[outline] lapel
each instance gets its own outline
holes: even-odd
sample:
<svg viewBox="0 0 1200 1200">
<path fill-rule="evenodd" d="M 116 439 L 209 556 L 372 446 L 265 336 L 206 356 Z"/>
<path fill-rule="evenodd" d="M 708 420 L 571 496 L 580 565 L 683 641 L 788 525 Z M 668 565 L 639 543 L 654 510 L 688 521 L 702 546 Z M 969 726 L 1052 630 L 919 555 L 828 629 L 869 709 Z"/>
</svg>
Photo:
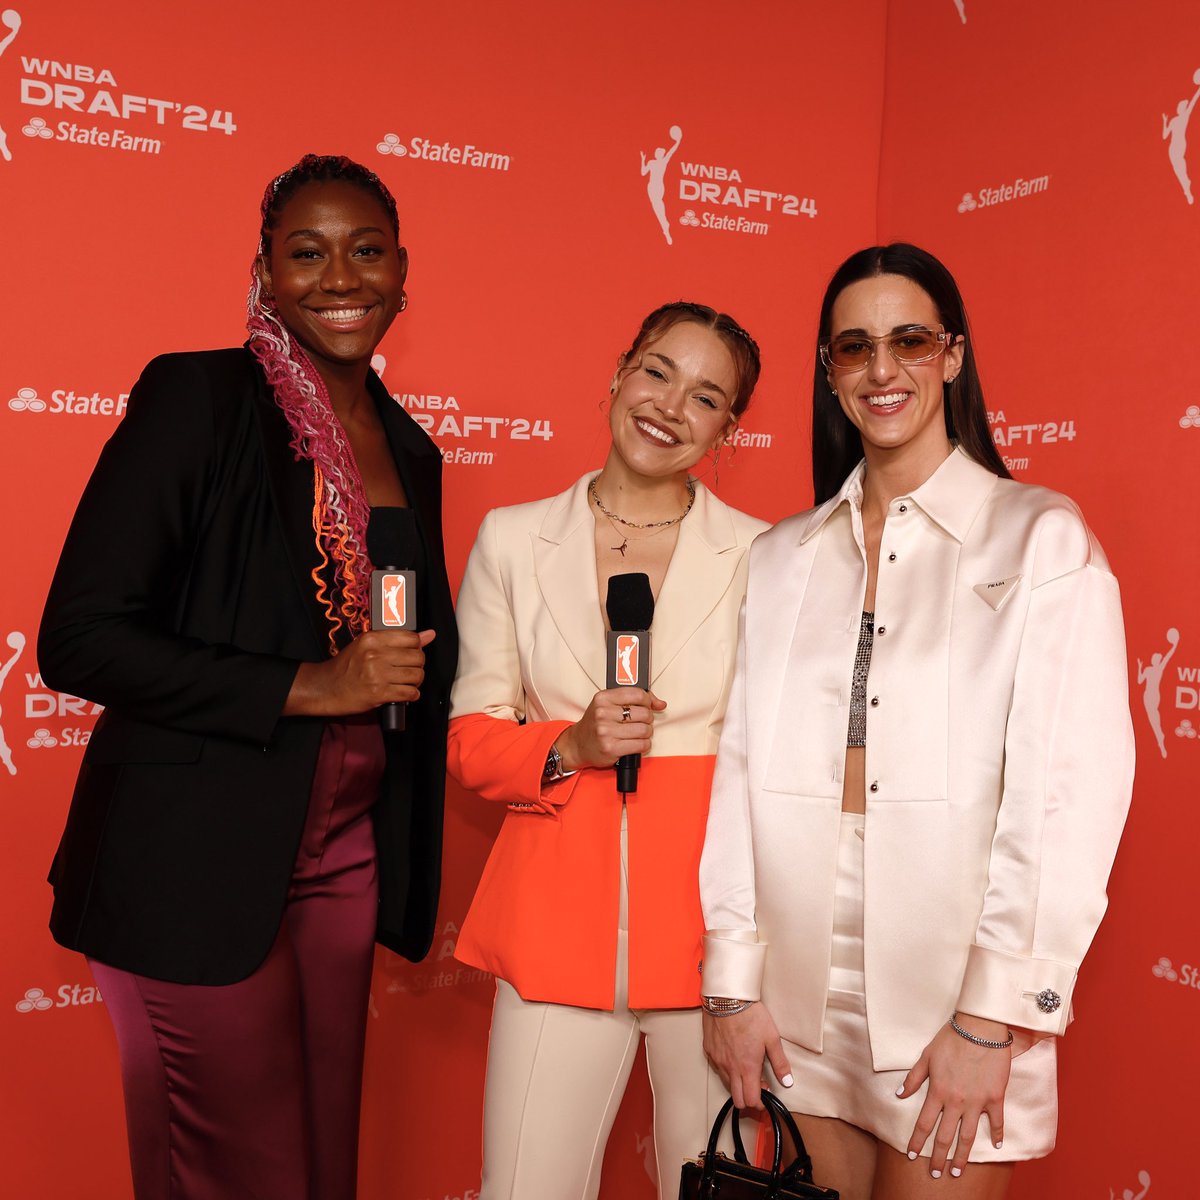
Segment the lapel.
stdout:
<svg viewBox="0 0 1200 1200">
<path fill-rule="evenodd" d="M 595 563 L 594 522 L 586 496 L 591 473 L 554 499 L 533 541 L 534 562 L 540 593 L 564 643 L 599 691 L 605 687 L 605 642 Z M 658 678 L 725 597 L 746 551 L 738 543 L 728 508 L 699 483 L 696 502 L 684 522 L 656 604 L 652 632 L 652 675 Z"/>
<path fill-rule="evenodd" d="M 409 503 L 418 515 L 423 538 L 425 531 L 440 528 L 439 488 L 441 459 L 440 453 L 424 432 L 389 394 L 375 372 L 370 371 L 367 378 L 368 390 L 375 402 Z M 431 549 L 426 540 L 426 552 Z"/>
<path fill-rule="evenodd" d="M 292 577 L 322 656 L 328 652 L 328 622 L 317 600 L 312 573 L 319 563 L 312 525 L 314 475 L 311 461 L 298 460 L 290 445 L 291 431 L 255 361 L 254 408 L 272 500 L 291 569 Z"/>
<path fill-rule="evenodd" d="M 589 509 L 587 491 L 592 473 L 580 479 L 572 488 L 553 499 L 539 529 L 532 537 L 535 572 L 542 598 L 564 643 L 598 690 L 605 688 L 605 633 L 600 611 L 594 545 L 594 522 Z"/>
<path fill-rule="evenodd" d="M 676 547 L 668 567 L 656 606 L 653 625 L 652 666 L 653 676 L 659 676 L 709 617 L 727 593 L 746 552 L 746 547 L 738 545 L 733 522 L 727 507 L 701 484 L 696 483 L 696 499 L 692 510 L 681 524 Z"/>
</svg>

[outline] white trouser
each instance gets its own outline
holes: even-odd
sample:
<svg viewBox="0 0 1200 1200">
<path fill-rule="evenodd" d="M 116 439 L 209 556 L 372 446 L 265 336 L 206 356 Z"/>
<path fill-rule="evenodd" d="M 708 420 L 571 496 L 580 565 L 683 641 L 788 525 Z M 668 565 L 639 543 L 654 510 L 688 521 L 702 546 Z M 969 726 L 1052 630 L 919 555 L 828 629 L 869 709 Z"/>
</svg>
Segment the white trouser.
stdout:
<svg viewBox="0 0 1200 1200">
<path fill-rule="evenodd" d="M 605 1148 L 632 1069 L 641 1035 L 645 1034 L 648 1073 L 654 1097 L 653 1164 L 644 1141 L 627 1149 L 643 1152 L 647 1170 L 657 1181 L 660 1200 L 674 1200 L 678 1193 L 681 1164 L 703 1151 L 713 1119 L 729 1095 L 703 1055 L 700 1010 L 631 1010 L 628 1006 L 628 954 L 625 832 L 623 827 L 621 898 L 614 1012 L 523 1000 L 512 986 L 499 979 L 490 1036 L 485 1090 L 482 1200 L 595 1200 L 599 1192 Z"/>
</svg>

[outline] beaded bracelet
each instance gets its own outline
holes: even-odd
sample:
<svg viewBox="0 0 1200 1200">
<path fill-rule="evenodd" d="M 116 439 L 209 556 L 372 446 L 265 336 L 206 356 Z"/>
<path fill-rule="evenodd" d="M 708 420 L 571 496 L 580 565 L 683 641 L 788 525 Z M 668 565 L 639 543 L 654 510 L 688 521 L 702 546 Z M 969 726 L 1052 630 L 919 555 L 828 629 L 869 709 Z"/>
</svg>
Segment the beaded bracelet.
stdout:
<svg viewBox="0 0 1200 1200">
<path fill-rule="evenodd" d="M 978 1046 L 991 1049 L 1001 1049 L 1010 1047 L 1013 1043 L 1014 1037 L 1010 1028 L 1007 1040 L 999 1041 L 986 1039 L 975 1035 L 969 1032 L 958 1023 L 953 1014 L 949 1021 L 950 1026 L 959 1036 Z"/>
<path fill-rule="evenodd" d="M 701 1006 L 705 1012 L 714 1017 L 723 1017 L 737 1014 L 744 1011 L 754 1003 L 755 1001 L 734 999 L 722 997 L 711 997 L 703 996 L 701 1000 Z"/>
</svg>

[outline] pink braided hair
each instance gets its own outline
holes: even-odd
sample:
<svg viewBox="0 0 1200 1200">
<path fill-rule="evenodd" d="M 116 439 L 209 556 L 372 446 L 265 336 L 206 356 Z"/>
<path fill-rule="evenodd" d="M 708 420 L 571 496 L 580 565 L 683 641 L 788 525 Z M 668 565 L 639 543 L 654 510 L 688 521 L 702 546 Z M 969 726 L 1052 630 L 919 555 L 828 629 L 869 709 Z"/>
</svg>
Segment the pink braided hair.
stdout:
<svg viewBox="0 0 1200 1200">
<path fill-rule="evenodd" d="M 264 292 L 257 271 L 252 267 L 252 280 L 247 301 L 249 342 L 293 434 L 289 443 L 298 458 L 314 462 L 313 530 L 322 563 L 312 572 L 318 599 L 329 619 L 330 653 L 337 655 L 336 634 L 344 622 L 354 636 L 369 628 L 370 563 L 365 550 L 368 513 L 363 483 L 345 433 L 332 408 L 325 382 L 301 347 L 291 337 L 274 304 Z M 331 598 L 323 571 L 332 560 L 334 588 L 341 596 L 340 608 Z"/>
</svg>

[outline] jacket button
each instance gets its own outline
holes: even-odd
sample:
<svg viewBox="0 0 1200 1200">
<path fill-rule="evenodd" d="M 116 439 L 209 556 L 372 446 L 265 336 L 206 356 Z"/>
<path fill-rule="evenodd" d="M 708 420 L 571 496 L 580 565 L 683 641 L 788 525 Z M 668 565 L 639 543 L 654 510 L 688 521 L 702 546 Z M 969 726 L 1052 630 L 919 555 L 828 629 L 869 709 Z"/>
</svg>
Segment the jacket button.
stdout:
<svg viewBox="0 0 1200 1200">
<path fill-rule="evenodd" d="M 892 562 L 896 561 L 897 555 L 893 552 L 888 554 L 888 561 Z"/>
<path fill-rule="evenodd" d="M 905 504 L 900 504 L 898 511 L 902 514 L 908 512 L 908 506 Z"/>
<path fill-rule="evenodd" d="M 876 631 L 879 636 L 883 636 L 886 634 L 887 630 L 886 626 L 881 625 Z"/>
<path fill-rule="evenodd" d="M 1045 989 L 1036 996 L 1036 1002 L 1039 1009 L 1044 1013 L 1052 1013 L 1058 1010 L 1061 1006 L 1062 1001 L 1060 995 L 1052 989 Z"/>
<path fill-rule="evenodd" d="M 870 785 L 869 789 L 872 793 L 876 793 L 879 789 L 879 785 L 878 781 L 873 781 Z"/>
<path fill-rule="evenodd" d="M 880 703 L 878 695 L 872 697 L 870 702 L 873 707 L 877 707 Z"/>
</svg>

